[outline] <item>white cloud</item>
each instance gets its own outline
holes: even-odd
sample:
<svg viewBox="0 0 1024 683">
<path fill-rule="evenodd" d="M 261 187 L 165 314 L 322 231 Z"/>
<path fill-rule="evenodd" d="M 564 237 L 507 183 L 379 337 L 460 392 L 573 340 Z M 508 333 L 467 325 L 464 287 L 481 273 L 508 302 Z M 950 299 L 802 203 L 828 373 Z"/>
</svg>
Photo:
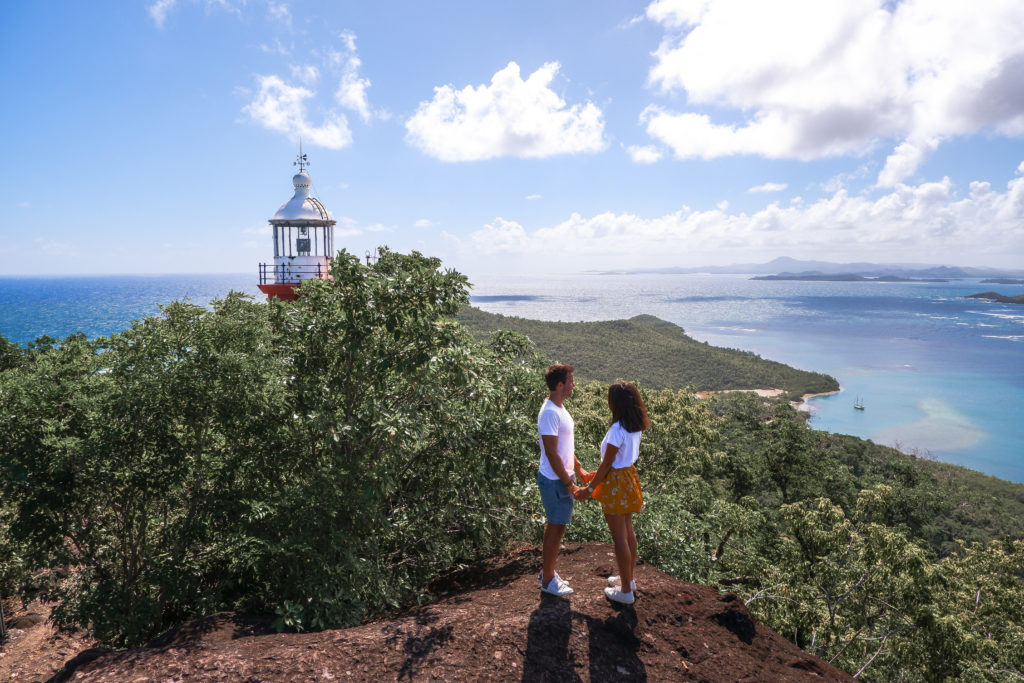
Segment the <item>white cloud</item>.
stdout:
<svg viewBox="0 0 1024 683">
<path fill-rule="evenodd" d="M 1008 255 L 1024 253 L 1024 174 L 1008 182 L 1005 192 L 995 192 L 987 182 L 971 183 L 967 197 L 959 197 L 950 179 L 913 186 L 901 184 L 875 199 L 850 195 L 844 190 L 810 204 L 799 198 L 785 207 L 773 202 L 754 213 L 727 213 L 728 205 L 723 203 L 716 210 L 696 211 L 686 208 L 661 217 L 647 218 L 638 215 L 605 213 L 587 217 L 575 213 L 562 223 L 530 232 L 517 222 L 499 218 L 470 235 L 473 248 L 483 254 L 523 255 L 543 252 L 545 245 L 556 244 L 587 267 L 607 267 L 618 264 L 680 265 L 692 254 L 732 253 L 732 262 L 765 254 L 786 254 L 813 257 L 827 253 L 868 260 L 919 260 L 922 251 L 963 265 L 965 258 L 1007 263 Z"/>
<path fill-rule="evenodd" d="M 293 79 L 301 82 L 307 86 L 313 86 L 318 82 L 320 74 L 316 65 L 294 65 L 290 67 Z"/>
<path fill-rule="evenodd" d="M 271 0 L 268 4 L 268 13 L 271 19 L 280 22 L 287 27 L 290 27 L 292 22 L 292 17 L 290 9 L 286 3 L 282 2 L 274 2 Z"/>
<path fill-rule="evenodd" d="M 665 26 L 668 34 L 657 50 L 648 80 L 663 92 L 684 90 L 690 111 L 672 112 L 649 106 L 643 119 L 651 136 L 668 145 L 679 158 L 756 154 L 771 158 L 812 159 L 836 155 L 861 154 L 888 140 L 899 141 L 877 181 L 890 188 L 910 176 L 943 140 L 984 130 L 1004 135 L 1024 136 L 1024 4 L 1017 0 L 990 0 L 982 8 L 970 3 L 929 0 L 854 0 L 838 3 L 809 0 L 717 0 L 656 0 L 647 7 L 647 17 Z M 730 110 L 742 120 L 714 120 L 705 112 L 714 110 L 718 116 Z"/>
<path fill-rule="evenodd" d="M 276 54 L 284 56 L 288 56 L 290 54 L 290 50 L 281 42 L 279 38 L 275 37 L 272 44 L 262 43 L 259 46 L 260 50 L 269 54 Z"/>
<path fill-rule="evenodd" d="M 920 141 L 906 140 L 899 144 L 888 157 L 884 167 L 878 177 L 878 185 L 884 187 L 892 187 L 905 178 L 912 174 L 919 166 L 939 145 L 939 139 L 933 138 L 928 140 Z"/>
<path fill-rule="evenodd" d="M 789 184 L 768 182 L 761 185 L 755 186 L 748 189 L 748 193 L 778 192 L 784 191 L 788 186 Z"/>
<path fill-rule="evenodd" d="M 356 34 L 346 31 L 339 35 L 344 45 L 345 53 L 331 52 L 332 60 L 341 67 L 342 73 L 335 96 L 340 105 L 357 112 L 364 121 L 369 121 L 371 114 L 366 90 L 371 86 L 370 80 L 360 75 L 361 61 L 357 55 L 356 44 Z"/>
<path fill-rule="evenodd" d="M 525 197 L 526 200 L 530 201 L 537 200 L 542 198 L 542 194 L 530 194 Z"/>
<path fill-rule="evenodd" d="M 435 224 L 431 220 L 423 218 L 425 219 L 419 219 L 414 223 L 414 227 L 419 228 L 428 228 L 433 226 Z"/>
<path fill-rule="evenodd" d="M 254 121 L 265 128 L 296 138 L 300 137 L 307 143 L 333 149 L 340 149 L 350 144 L 352 137 L 343 113 L 327 112 L 322 123 L 315 126 L 308 121 L 305 102 L 316 94 L 306 88 L 287 85 L 278 76 L 258 76 L 260 88 L 256 98 L 242 110 Z"/>
<path fill-rule="evenodd" d="M 146 8 L 148 13 L 158 28 L 162 29 L 170 12 L 175 9 L 178 4 L 178 0 L 156 0 Z M 203 0 L 202 3 L 207 13 L 214 9 L 219 9 L 236 15 L 241 17 L 241 10 L 230 0 Z M 197 4 L 198 0 L 193 0 L 193 4 Z M 244 4 L 245 0 L 240 0 Z"/>
<path fill-rule="evenodd" d="M 632 145 L 627 148 L 628 153 L 633 162 L 648 164 L 657 162 L 663 157 L 662 150 L 655 146 L 642 146 Z"/>
<path fill-rule="evenodd" d="M 177 0 L 156 0 L 156 2 L 152 3 L 147 9 L 152 19 L 158 28 L 163 28 L 168 14 L 176 4 Z"/>
<path fill-rule="evenodd" d="M 608 146 L 603 136 L 604 126 L 601 110 L 591 102 L 569 106 L 550 86 L 561 66 L 556 62 L 546 63 L 526 79 L 521 79 L 519 64 L 511 63 L 493 75 L 489 85 L 467 86 L 458 91 L 451 85 L 436 87 L 433 100 L 421 102 L 416 112 L 406 123 L 407 141 L 429 155 L 445 161 L 472 161 L 507 156 L 530 158 L 541 158 L 559 154 L 601 151 Z"/>
<path fill-rule="evenodd" d="M 242 110 L 253 120 L 267 128 L 307 140 L 311 143 L 332 149 L 339 149 L 350 144 L 352 137 L 347 118 L 337 107 L 355 110 L 365 122 L 372 116 L 366 92 L 371 82 L 359 75 L 361 63 L 356 53 L 356 34 L 345 32 L 339 35 L 342 50 L 314 50 L 312 54 L 323 65 L 308 64 L 290 65 L 291 81 L 302 85 L 291 85 L 278 75 L 258 76 L 260 87 L 259 95 Z M 334 94 L 334 102 L 329 106 L 323 106 L 323 123 L 315 126 L 308 121 L 307 104 L 316 102 L 318 93 L 313 88 L 318 85 L 322 76 L 338 78 L 338 87 Z M 276 46 L 260 46 L 266 51 L 288 55 L 288 50 L 275 39 Z"/>
<path fill-rule="evenodd" d="M 536 236 L 529 236 L 521 224 L 498 217 L 491 223 L 486 225 L 480 230 L 471 233 L 471 240 L 481 253 L 490 254 L 506 252 L 515 253 L 527 253 L 531 250 L 528 246 L 536 240 Z"/>
<path fill-rule="evenodd" d="M 32 250 L 38 254 L 44 254 L 48 256 L 62 257 L 71 256 L 78 256 L 79 252 L 76 244 L 69 242 L 64 242 L 47 238 L 34 238 Z"/>
</svg>

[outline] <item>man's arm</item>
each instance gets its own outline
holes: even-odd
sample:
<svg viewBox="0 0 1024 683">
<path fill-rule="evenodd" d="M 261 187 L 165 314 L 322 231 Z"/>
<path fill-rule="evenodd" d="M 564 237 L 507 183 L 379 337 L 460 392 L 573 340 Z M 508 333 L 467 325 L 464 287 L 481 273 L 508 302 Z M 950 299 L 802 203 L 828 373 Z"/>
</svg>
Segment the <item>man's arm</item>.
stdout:
<svg viewBox="0 0 1024 683">
<path fill-rule="evenodd" d="M 561 459 L 558 455 L 558 437 L 555 435 L 542 435 L 541 437 L 544 447 L 544 452 L 552 469 L 565 486 L 572 492 L 577 488 L 572 483 L 570 476 L 566 471 L 563 463 Z"/>
</svg>

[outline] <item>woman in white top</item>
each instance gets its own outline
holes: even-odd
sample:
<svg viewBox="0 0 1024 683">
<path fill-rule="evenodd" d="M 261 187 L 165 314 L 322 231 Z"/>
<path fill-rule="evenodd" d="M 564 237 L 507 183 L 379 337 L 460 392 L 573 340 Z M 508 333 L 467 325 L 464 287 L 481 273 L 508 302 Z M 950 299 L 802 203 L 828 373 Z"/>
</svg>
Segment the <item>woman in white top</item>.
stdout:
<svg viewBox="0 0 1024 683">
<path fill-rule="evenodd" d="M 635 581 L 633 577 L 637 556 L 637 542 L 632 523 L 632 514 L 643 511 L 643 498 L 639 480 L 634 465 L 638 457 L 642 432 L 650 426 L 645 405 L 636 387 L 632 383 L 619 381 L 611 385 L 608 392 L 608 401 L 612 416 L 612 423 L 601 444 L 602 462 L 590 480 L 586 490 L 600 502 L 613 539 L 619 575 L 609 577 L 610 586 L 605 589 L 606 598 L 615 602 L 630 604 L 634 602 Z"/>
</svg>

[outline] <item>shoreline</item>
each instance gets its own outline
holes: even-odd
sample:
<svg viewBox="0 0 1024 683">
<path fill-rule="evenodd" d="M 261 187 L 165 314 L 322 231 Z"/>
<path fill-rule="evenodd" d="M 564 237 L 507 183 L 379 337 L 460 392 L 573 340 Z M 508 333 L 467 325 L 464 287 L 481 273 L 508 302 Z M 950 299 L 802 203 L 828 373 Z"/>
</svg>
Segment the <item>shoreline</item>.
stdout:
<svg viewBox="0 0 1024 683">
<path fill-rule="evenodd" d="M 697 398 L 706 399 L 715 396 L 736 392 L 753 393 L 760 397 L 769 398 L 773 398 L 786 393 L 786 390 L 773 388 L 769 389 L 737 389 L 700 391 L 695 394 Z M 810 408 L 806 403 L 811 399 L 818 397 L 834 395 L 842 392 L 842 388 L 833 391 L 803 394 L 799 400 L 790 401 L 790 405 L 795 409 L 810 412 Z"/>
<path fill-rule="evenodd" d="M 842 388 L 834 391 L 804 394 L 798 401 L 792 401 L 791 406 L 795 409 L 810 413 L 811 409 L 808 404 L 808 400 L 818 397 L 834 395 L 842 392 Z"/>
<path fill-rule="evenodd" d="M 741 392 L 754 393 L 759 396 L 767 398 L 778 396 L 786 392 L 782 389 L 776 389 L 740 389 L 718 390 L 700 391 L 696 393 L 696 396 L 701 399 L 709 398 L 714 396 L 737 392 Z"/>
</svg>

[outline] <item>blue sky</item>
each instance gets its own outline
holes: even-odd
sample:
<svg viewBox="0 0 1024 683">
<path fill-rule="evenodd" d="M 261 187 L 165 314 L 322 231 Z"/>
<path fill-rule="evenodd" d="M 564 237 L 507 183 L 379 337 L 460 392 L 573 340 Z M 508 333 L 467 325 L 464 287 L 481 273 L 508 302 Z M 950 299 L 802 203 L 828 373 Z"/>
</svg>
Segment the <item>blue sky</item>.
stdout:
<svg viewBox="0 0 1024 683">
<path fill-rule="evenodd" d="M 338 221 L 336 244 L 360 255 L 380 244 L 435 255 L 464 273 L 530 273 L 760 262 L 780 256 L 839 261 L 911 262 L 1020 268 L 1024 257 L 1024 4 L 1020 0 L 864 2 L 698 0 L 639 2 L 344 2 L 285 0 L 155 0 L 91 3 L 58 0 L 0 5 L 0 274 L 250 272 L 273 253 L 267 220 L 291 195 L 292 164 L 302 137 L 316 194 Z"/>
</svg>

